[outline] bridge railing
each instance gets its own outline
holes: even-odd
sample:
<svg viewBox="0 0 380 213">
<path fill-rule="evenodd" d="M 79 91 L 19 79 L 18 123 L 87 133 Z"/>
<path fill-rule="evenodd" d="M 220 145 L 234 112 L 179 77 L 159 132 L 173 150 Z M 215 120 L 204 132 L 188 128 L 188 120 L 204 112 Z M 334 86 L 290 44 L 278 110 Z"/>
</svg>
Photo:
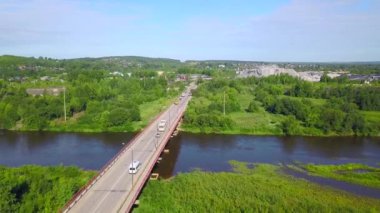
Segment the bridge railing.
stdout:
<svg viewBox="0 0 380 213">
<path fill-rule="evenodd" d="M 126 151 L 130 146 L 132 146 L 139 136 L 140 136 L 144 129 L 142 129 L 131 139 L 129 143 L 128 143 L 110 160 L 101 168 L 97 175 L 96 175 L 84 186 L 77 192 L 74 195 L 66 204 L 60 211 L 61 212 L 65 213 L 72 208 L 97 181 L 104 175 L 107 170 L 112 167 L 115 162 L 119 159 L 120 155 Z M 146 128 L 150 127 L 153 123 L 157 122 L 158 118 L 167 110 L 164 110 L 157 115 L 146 127 Z"/>
<path fill-rule="evenodd" d="M 146 175 L 143 178 L 142 184 L 139 185 L 137 191 L 140 192 L 147 180 L 150 176 L 151 172 L 159 157 L 166 145 L 168 141 L 169 141 L 172 134 L 177 127 L 185 112 L 185 109 L 182 109 L 181 108 L 182 111 L 176 119 L 174 123 L 175 124 L 171 126 L 163 141 L 164 143 L 164 145 L 162 145 L 156 157 L 153 162 L 148 169 L 148 171 Z M 130 211 L 137 198 L 139 194 L 139 193 L 136 193 L 133 197 L 130 203 L 128 204 L 126 213 L 127 212 Z M 186 105 L 182 103 L 182 108 L 183 108 L 183 105 Z M 124 203 L 126 201 L 125 199 Z"/>
</svg>

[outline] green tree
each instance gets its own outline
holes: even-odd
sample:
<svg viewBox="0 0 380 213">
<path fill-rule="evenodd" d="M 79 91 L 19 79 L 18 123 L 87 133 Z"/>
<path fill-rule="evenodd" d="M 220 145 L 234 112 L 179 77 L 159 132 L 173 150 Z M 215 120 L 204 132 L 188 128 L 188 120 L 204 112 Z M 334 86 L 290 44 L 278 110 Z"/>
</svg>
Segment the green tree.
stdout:
<svg viewBox="0 0 380 213">
<path fill-rule="evenodd" d="M 292 116 L 287 116 L 285 120 L 283 121 L 282 122 L 282 129 L 284 134 L 287 135 L 295 135 L 299 133 L 300 133 L 300 127 L 299 123 L 295 117 L 291 115 Z"/>
<path fill-rule="evenodd" d="M 249 105 L 247 109 L 245 110 L 248 112 L 257 112 L 259 109 L 259 105 L 256 101 L 252 100 Z"/>
</svg>

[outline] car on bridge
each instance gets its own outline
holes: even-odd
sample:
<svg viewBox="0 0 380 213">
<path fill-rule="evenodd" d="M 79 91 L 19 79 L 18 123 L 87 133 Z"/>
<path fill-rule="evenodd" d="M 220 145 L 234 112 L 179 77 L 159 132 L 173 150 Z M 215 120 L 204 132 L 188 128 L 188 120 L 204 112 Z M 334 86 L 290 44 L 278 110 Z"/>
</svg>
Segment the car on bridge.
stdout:
<svg viewBox="0 0 380 213">
<path fill-rule="evenodd" d="M 161 120 L 158 124 L 158 131 L 160 132 L 164 132 L 165 130 L 166 124 L 166 120 Z"/>
<path fill-rule="evenodd" d="M 141 162 L 137 160 L 134 160 L 131 164 L 130 162 L 129 168 L 129 172 L 130 174 L 134 174 L 137 173 L 138 169 L 141 165 Z"/>
</svg>

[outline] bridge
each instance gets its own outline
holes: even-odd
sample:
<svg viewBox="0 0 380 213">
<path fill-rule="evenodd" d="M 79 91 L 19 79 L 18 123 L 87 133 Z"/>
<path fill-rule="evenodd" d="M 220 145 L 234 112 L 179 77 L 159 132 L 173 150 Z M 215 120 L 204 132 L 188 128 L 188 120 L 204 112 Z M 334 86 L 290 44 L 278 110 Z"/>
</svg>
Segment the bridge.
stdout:
<svg viewBox="0 0 380 213">
<path fill-rule="evenodd" d="M 172 104 L 164 111 L 157 116 L 148 126 L 141 131 L 128 143 L 101 169 L 97 175 L 88 182 L 86 186 L 76 193 L 70 201 L 65 206 L 62 211 L 63 213 L 74 212 L 129 212 L 132 208 L 139 194 L 150 175 L 153 168 L 157 162 L 172 134 L 178 125 L 191 98 L 190 94 L 190 90 L 196 88 L 192 83 L 183 94 L 178 103 Z M 129 174 L 129 165 L 134 160 L 141 161 L 141 165 L 136 174 Z M 166 120 L 167 124 L 164 132 L 157 136 L 157 125 L 160 120 Z"/>
</svg>

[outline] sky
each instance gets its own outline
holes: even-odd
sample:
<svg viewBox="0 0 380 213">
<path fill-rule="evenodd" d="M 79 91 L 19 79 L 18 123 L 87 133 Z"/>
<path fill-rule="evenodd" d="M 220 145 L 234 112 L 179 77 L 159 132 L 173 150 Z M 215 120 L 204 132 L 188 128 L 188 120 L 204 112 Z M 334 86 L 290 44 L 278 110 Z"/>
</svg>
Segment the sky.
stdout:
<svg viewBox="0 0 380 213">
<path fill-rule="evenodd" d="M 143 0 L 137 1 L 115 0 L 0 0 L 0 55 L 41 56 L 55 58 L 68 58 L 135 55 L 140 56 L 171 58 L 183 60 L 206 60 L 210 59 L 263 61 L 320 62 L 380 61 L 380 0 L 230 0 L 195 0 L 171 1 Z"/>
</svg>

